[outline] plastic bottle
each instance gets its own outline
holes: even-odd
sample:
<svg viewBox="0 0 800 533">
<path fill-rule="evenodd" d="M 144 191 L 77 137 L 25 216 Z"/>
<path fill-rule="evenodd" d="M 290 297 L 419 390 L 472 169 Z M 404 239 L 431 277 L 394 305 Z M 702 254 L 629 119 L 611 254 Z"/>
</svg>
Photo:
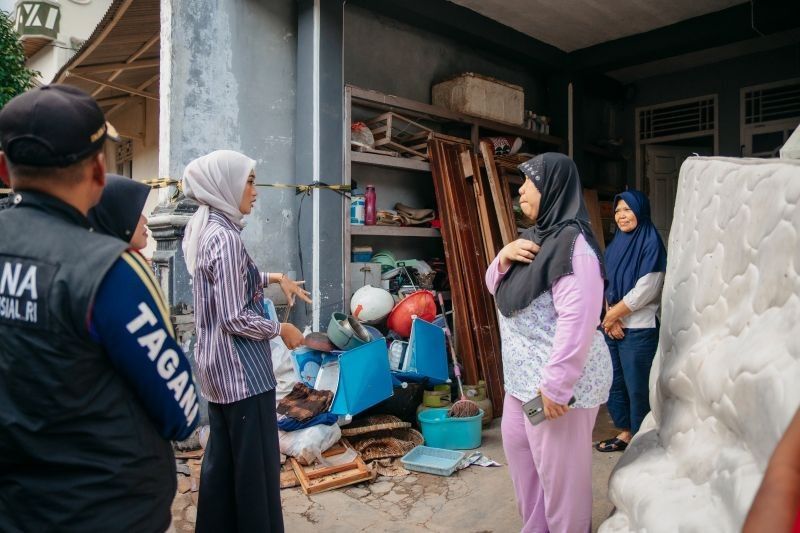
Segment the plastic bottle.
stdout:
<svg viewBox="0 0 800 533">
<path fill-rule="evenodd" d="M 373 185 L 367 185 L 366 189 L 365 200 L 365 225 L 376 225 L 376 194 L 375 189 Z"/>
<path fill-rule="evenodd" d="M 365 195 L 357 191 L 353 191 L 351 195 L 350 225 L 364 225 L 365 221 Z"/>
</svg>

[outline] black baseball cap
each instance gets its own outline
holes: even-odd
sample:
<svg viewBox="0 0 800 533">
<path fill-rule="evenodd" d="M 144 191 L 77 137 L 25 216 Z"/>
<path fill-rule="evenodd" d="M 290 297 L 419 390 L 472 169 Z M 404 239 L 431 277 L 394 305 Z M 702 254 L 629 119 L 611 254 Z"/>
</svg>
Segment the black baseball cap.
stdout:
<svg viewBox="0 0 800 533">
<path fill-rule="evenodd" d="M 90 95 L 79 89 L 68 85 L 54 84 L 30 90 L 12 99 L 0 111 L 0 148 L 12 163 L 41 167 L 65 167 L 77 162 L 101 148 L 106 139 L 119 140 L 116 130 L 106 120 L 98 104 Z"/>
</svg>

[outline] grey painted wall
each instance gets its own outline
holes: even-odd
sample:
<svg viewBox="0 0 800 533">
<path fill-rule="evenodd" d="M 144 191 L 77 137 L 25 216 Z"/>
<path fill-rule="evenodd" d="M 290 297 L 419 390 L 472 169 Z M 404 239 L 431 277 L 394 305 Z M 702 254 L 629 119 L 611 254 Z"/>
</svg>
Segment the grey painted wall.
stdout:
<svg viewBox="0 0 800 533">
<path fill-rule="evenodd" d="M 748 55 L 736 59 L 713 64 L 668 75 L 649 78 L 635 83 L 636 97 L 622 108 L 620 119 L 623 133 L 627 146 L 635 147 L 635 107 L 712 94 L 718 94 L 720 156 L 740 156 L 740 89 L 746 86 L 779 81 L 800 76 L 800 44 L 775 50 Z M 635 183 L 635 165 L 632 158 L 627 170 L 629 187 Z"/>
<path fill-rule="evenodd" d="M 536 76 L 524 66 L 464 45 L 447 38 L 378 15 L 371 11 L 345 4 L 344 17 L 344 82 L 368 89 L 372 89 L 430 104 L 430 92 L 432 84 L 462 72 L 475 72 L 522 86 L 525 91 L 525 108 L 548 114 L 548 101 L 544 76 Z"/>
<path fill-rule="evenodd" d="M 179 179 L 187 162 L 214 149 L 230 149 L 243 152 L 258 162 L 256 170 L 258 183 L 294 183 L 294 116 L 295 110 L 296 24 L 295 3 L 291 0 L 272 0 L 268 3 L 249 0 L 170 0 L 170 41 L 166 48 L 169 54 L 169 119 L 161 147 L 168 146 L 168 175 Z M 261 188 L 259 199 L 243 233 L 243 238 L 250 253 L 261 269 L 271 271 L 297 270 L 297 250 L 294 194 L 292 190 Z"/>
</svg>

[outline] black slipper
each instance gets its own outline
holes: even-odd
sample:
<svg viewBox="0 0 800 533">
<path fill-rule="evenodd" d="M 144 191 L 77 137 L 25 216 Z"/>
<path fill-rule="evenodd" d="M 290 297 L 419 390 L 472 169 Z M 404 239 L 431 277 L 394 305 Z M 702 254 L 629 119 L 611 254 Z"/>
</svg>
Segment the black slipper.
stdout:
<svg viewBox="0 0 800 533">
<path fill-rule="evenodd" d="M 595 450 L 602 452 L 612 452 L 623 451 L 628 447 L 628 443 L 622 440 L 615 437 L 615 438 L 605 440 L 598 442 L 595 446 Z"/>
</svg>

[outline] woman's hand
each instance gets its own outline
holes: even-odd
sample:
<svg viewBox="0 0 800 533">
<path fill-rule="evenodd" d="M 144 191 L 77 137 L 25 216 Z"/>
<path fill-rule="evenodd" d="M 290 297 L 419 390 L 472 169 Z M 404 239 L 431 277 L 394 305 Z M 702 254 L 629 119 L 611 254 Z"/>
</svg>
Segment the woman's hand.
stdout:
<svg viewBox="0 0 800 533">
<path fill-rule="evenodd" d="M 293 306 L 297 297 L 309 304 L 312 304 L 312 300 L 309 297 L 309 292 L 304 290 L 301 286 L 305 281 L 299 281 L 295 282 L 283 274 L 279 281 L 280 286 L 288 302 L 289 306 Z"/>
<path fill-rule="evenodd" d="M 603 328 L 606 334 L 613 339 L 618 340 L 622 339 L 625 336 L 621 321 L 617 321 L 607 326 L 604 321 Z"/>
<path fill-rule="evenodd" d="M 281 326 L 280 336 L 286 346 L 291 350 L 303 345 L 304 343 L 304 338 L 299 329 L 290 323 L 282 323 Z"/>
<path fill-rule="evenodd" d="M 559 404 L 549 398 L 540 390 L 539 392 L 542 398 L 545 416 L 547 420 L 554 420 L 562 416 L 567 413 L 569 409 L 568 405 Z"/>
<path fill-rule="evenodd" d="M 604 318 L 602 325 L 605 331 L 611 329 L 612 325 L 617 322 L 622 318 L 631 314 L 632 312 L 630 308 L 626 305 L 624 301 L 620 301 L 614 305 L 608 308 Z"/>
<path fill-rule="evenodd" d="M 501 271 L 507 271 L 513 262 L 531 263 L 541 247 L 532 241 L 525 239 L 518 239 L 506 245 L 499 253 Z"/>
</svg>

